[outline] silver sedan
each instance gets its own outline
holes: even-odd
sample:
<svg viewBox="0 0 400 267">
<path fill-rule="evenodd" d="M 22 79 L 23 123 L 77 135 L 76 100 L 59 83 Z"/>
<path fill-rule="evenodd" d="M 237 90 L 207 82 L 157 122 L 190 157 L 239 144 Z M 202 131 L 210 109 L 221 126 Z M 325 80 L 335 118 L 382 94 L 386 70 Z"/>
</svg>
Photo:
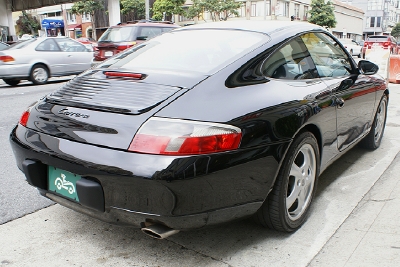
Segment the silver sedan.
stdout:
<svg viewBox="0 0 400 267">
<path fill-rule="evenodd" d="M 17 85 L 23 79 L 32 81 L 35 84 L 45 84 L 50 77 L 78 74 L 84 71 L 90 67 L 93 56 L 93 50 L 70 38 L 66 37 L 46 37 L 28 40 L 10 47 L 4 50 L 0 51 L 0 78 L 6 83 L 13 86 Z"/>
</svg>

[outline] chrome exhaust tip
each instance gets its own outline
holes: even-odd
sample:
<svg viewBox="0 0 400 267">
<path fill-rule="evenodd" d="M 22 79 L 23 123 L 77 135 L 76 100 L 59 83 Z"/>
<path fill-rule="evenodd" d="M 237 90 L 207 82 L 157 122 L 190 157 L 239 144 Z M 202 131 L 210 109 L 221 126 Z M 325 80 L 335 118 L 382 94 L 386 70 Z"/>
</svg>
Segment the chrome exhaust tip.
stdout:
<svg viewBox="0 0 400 267">
<path fill-rule="evenodd" d="M 141 231 L 147 235 L 153 238 L 159 239 L 163 239 L 175 234 L 176 234 L 180 231 L 178 230 L 173 229 L 161 224 L 150 224 L 146 226 L 142 228 L 141 227 Z"/>
</svg>

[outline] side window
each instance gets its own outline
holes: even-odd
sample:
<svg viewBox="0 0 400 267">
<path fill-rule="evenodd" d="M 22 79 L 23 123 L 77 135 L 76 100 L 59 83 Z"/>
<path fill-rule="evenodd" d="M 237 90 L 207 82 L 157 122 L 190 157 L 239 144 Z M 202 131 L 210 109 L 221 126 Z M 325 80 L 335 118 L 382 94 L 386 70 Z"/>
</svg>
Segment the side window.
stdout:
<svg viewBox="0 0 400 267">
<path fill-rule="evenodd" d="M 320 77 L 336 77 L 345 76 L 349 75 L 352 71 L 352 67 L 351 62 L 349 58 L 345 52 L 341 49 L 340 45 L 329 36 L 323 33 L 309 33 L 301 36 L 301 37 L 308 49 L 315 64 Z"/>
<path fill-rule="evenodd" d="M 54 41 L 53 39 L 46 39 L 46 40 L 40 43 L 36 48 L 37 51 L 60 51 L 59 47 L 57 45 Z"/>
<path fill-rule="evenodd" d="M 69 52 L 84 52 L 86 51 L 86 47 L 83 45 L 77 42 L 67 39 L 62 38 L 58 39 L 59 38 L 55 39 L 62 51 Z"/>
<path fill-rule="evenodd" d="M 296 37 L 269 57 L 267 59 L 262 65 L 262 70 L 263 75 L 273 78 L 289 80 L 300 80 L 318 78 L 318 74 L 315 66 L 310 54 L 307 50 L 307 48 L 300 37 Z"/>
</svg>

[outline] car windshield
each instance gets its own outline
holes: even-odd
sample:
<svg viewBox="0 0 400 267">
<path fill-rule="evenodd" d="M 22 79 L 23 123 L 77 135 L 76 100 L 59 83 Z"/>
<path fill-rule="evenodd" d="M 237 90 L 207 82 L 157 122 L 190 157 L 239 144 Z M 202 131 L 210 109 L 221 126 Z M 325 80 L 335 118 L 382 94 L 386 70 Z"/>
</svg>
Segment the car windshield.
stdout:
<svg viewBox="0 0 400 267">
<path fill-rule="evenodd" d="M 101 42 L 117 42 L 132 41 L 132 36 L 131 38 L 132 30 L 137 30 L 137 27 L 118 27 L 114 28 L 110 28 L 100 37 L 98 41 Z"/>
<path fill-rule="evenodd" d="M 100 68 L 119 68 L 138 71 L 147 68 L 177 71 L 195 71 L 203 73 L 209 73 L 222 64 L 228 64 L 238 58 L 248 53 L 260 45 L 269 41 L 269 37 L 265 34 L 253 32 L 234 30 L 200 29 L 202 30 L 185 30 L 169 32 L 151 39 L 151 40 L 124 52 L 99 65 Z"/>
</svg>

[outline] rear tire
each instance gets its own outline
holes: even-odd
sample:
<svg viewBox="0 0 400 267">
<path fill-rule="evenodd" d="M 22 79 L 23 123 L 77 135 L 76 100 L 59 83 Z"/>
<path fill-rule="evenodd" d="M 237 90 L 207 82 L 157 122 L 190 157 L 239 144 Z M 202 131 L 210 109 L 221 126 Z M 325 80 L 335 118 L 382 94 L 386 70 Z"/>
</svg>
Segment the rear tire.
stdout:
<svg viewBox="0 0 400 267">
<path fill-rule="evenodd" d="M 304 132 L 295 138 L 286 155 L 274 185 L 273 189 L 255 216 L 256 220 L 264 226 L 273 229 L 284 232 L 292 232 L 298 229 L 306 220 L 308 211 L 316 190 L 320 164 L 320 158 L 318 145 L 314 135 L 309 132 Z"/>
<path fill-rule="evenodd" d="M 3 81 L 7 84 L 11 86 L 15 86 L 19 84 L 20 82 L 20 80 L 16 79 L 3 79 Z"/>
<path fill-rule="evenodd" d="M 387 114 L 387 106 L 388 100 L 386 95 L 384 95 L 381 100 L 377 110 L 375 116 L 371 129 L 367 136 L 366 135 L 360 143 L 361 146 L 368 149 L 373 150 L 377 149 L 380 145 L 384 132 L 386 122 Z"/>
<path fill-rule="evenodd" d="M 33 84 L 39 85 L 47 83 L 49 76 L 49 72 L 46 66 L 42 65 L 43 64 L 39 64 L 34 66 L 33 67 L 30 74 L 30 82 L 31 80 Z"/>
</svg>

